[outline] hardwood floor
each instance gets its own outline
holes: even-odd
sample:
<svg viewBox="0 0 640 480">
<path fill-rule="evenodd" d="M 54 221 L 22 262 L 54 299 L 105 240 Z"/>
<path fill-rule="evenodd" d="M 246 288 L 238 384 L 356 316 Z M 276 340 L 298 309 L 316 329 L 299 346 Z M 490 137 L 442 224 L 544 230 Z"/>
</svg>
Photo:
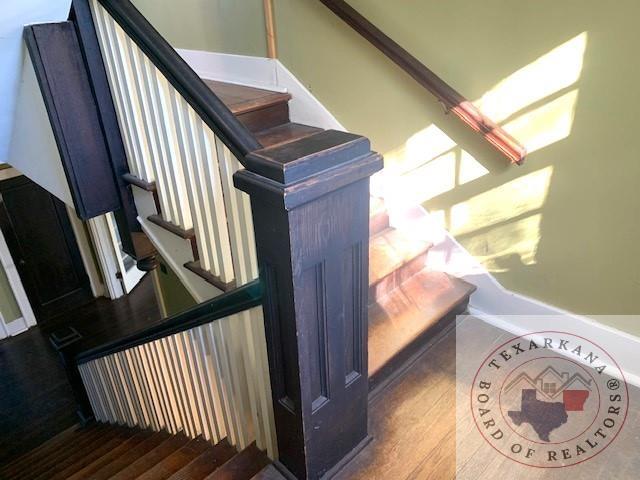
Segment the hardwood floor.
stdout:
<svg viewBox="0 0 640 480">
<path fill-rule="evenodd" d="M 106 328 L 127 332 L 160 318 L 154 293 L 151 278 L 147 275 L 131 294 L 115 301 L 102 298 L 55 318 L 20 335 L 0 342 L 0 465 L 35 447 L 76 423 L 75 404 L 67 380 L 56 353 L 49 342 L 49 333 L 65 326 L 72 326 L 85 335 L 97 335 Z"/>
<path fill-rule="evenodd" d="M 636 479 L 640 469 L 640 457 L 636 454 L 640 448 L 640 391 L 630 385 L 630 408 L 626 423 L 620 435 L 605 453 L 577 466 L 555 469 L 544 469 L 522 466 L 498 454 L 479 434 L 475 427 L 466 403 L 469 380 L 468 375 L 456 368 L 456 335 L 463 328 L 472 328 L 478 352 L 509 339 L 512 335 L 473 318 L 468 318 L 440 334 L 403 374 L 372 398 L 370 405 L 369 431 L 373 438 L 372 442 L 334 477 L 338 480 L 382 479 L 405 480 L 443 480 L 455 478 L 459 480 L 493 480 L 503 478 L 565 480 L 569 474 L 572 480 L 585 479 Z M 465 402 L 455 400 L 464 391 Z M 468 354 L 475 361 L 474 352 Z"/>
</svg>

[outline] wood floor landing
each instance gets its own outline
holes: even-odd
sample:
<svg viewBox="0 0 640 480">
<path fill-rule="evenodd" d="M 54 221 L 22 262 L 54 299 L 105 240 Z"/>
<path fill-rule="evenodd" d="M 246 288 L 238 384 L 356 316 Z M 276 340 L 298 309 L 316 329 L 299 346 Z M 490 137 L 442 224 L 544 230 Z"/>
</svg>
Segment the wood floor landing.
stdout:
<svg viewBox="0 0 640 480">
<path fill-rule="evenodd" d="M 404 373 L 371 399 L 369 417 L 369 431 L 373 438 L 372 442 L 341 471 L 336 475 L 335 480 L 365 480 L 378 479 L 409 480 L 476 480 L 514 479 L 525 480 L 566 480 L 569 475 L 572 480 L 614 479 L 619 480 L 636 479 L 640 470 L 640 457 L 637 453 L 640 448 L 640 390 L 630 385 L 630 406 L 626 424 L 620 435 L 605 453 L 583 464 L 566 469 L 541 469 L 521 466 L 495 452 L 480 436 L 476 428 L 465 428 L 463 422 L 470 419 L 471 412 L 456 424 L 456 386 L 461 376 L 456 376 L 456 328 L 468 328 L 471 321 L 480 346 L 504 342 L 514 336 L 474 318 L 467 318 L 464 322 L 441 333 Z M 464 458 L 457 458 L 458 472 L 456 468 L 457 427 L 459 440 L 465 443 L 465 451 L 474 453 Z"/>
</svg>

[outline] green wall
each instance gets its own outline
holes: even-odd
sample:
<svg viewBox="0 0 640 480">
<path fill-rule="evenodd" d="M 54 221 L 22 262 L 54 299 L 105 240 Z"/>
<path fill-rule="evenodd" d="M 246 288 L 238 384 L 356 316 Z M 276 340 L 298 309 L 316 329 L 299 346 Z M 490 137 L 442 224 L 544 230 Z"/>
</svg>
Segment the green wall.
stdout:
<svg viewBox="0 0 640 480">
<path fill-rule="evenodd" d="M 635 107 L 640 103 L 640 65 L 635 59 L 640 33 L 636 26 L 640 5 L 636 0 L 619 0 L 612 9 L 610 3 L 588 0 L 517 2 L 506 0 L 468 1 L 350 0 L 351 4 L 468 98 L 475 101 L 493 92 L 482 104 L 533 150 L 523 167 L 514 167 L 452 115 L 444 115 L 439 104 L 420 86 L 315 0 L 275 0 L 279 58 L 348 129 L 371 137 L 374 147 L 385 155 L 388 178 L 383 182 L 426 206 L 472 252 L 505 287 L 580 314 L 633 314 L 639 312 L 640 259 L 635 246 L 640 243 L 638 180 L 640 176 L 640 143 L 636 141 Z M 258 0 L 174 3 L 137 0 L 144 13 L 146 8 L 175 46 L 264 56 L 263 18 Z M 612 324 L 640 336 L 640 327 L 611 320 Z"/>
<path fill-rule="evenodd" d="M 512 167 L 453 117 L 443 115 L 440 106 L 418 85 L 315 0 L 275 0 L 280 58 L 350 130 L 369 136 L 378 150 L 386 154 L 393 170 L 393 161 L 402 162 L 409 138 L 419 147 L 420 133 L 433 126 L 455 142 L 454 156 L 470 155 L 484 174 L 472 180 L 453 185 L 423 201 L 426 208 L 439 213 L 461 243 L 481 259 L 505 287 L 581 314 L 634 314 L 640 311 L 640 257 L 636 249 L 640 241 L 638 180 L 640 176 L 640 143 L 636 141 L 635 107 L 639 104 L 640 65 L 635 59 L 640 32 L 635 25 L 640 12 L 640 3 L 630 0 L 616 2 L 614 9 L 607 2 L 542 0 L 535 2 L 449 0 L 445 2 L 353 0 L 351 4 L 468 98 L 476 100 L 507 78 L 517 87 L 504 101 L 519 108 L 506 121 L 522 119 L 518 131 L 538 149 L 530 154 L 524 167 Z M 448 183 L 456 168 L 442 160 L 440 168 L 424 169 L 425 181 Z M 528 93 L 541 93 L 524 102 Z M 640 324 L 630 330 L 640 335 Z"/>
<path fill-rule="evenodd" d="M 133 0 L 134 4 L 165 37 L 176 48 L 221 52 L 245 55 L 266 56 L 265 26 L 261 0 Z"/>
<path fill-rule="evenodd" d="M 197 303 L 185 288 L 180 280 L 164 260 L 160 258 L 160 265 L 158 269 L 158 277 L 160 290 L 167 311 L 167 315 L 170 316 L 181 312 L 193 306 Z"/>
</svg>

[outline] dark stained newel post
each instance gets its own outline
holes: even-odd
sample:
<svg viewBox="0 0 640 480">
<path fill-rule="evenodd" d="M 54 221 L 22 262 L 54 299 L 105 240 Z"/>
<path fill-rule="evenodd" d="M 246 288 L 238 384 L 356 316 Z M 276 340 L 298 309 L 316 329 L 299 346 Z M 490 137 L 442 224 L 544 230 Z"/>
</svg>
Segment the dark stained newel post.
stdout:
<svg viewBox="0 0 640 480">
<path fill-rule="evenodd" d="M 367 443 L 367 312 L 369 217 L 369 177 L 382 168 L 382 158 L 371 150 L 367 138 L 338 131 L 326 131 L 289 144 L 256 151 L 246 157 L 246 169 L 235 174 L 235 185 L 250 195 L 259 263 L 266 288 L 265 319 L 280 464 L 300 479 L 317 479 L 337 468 Z"/>
</svg>

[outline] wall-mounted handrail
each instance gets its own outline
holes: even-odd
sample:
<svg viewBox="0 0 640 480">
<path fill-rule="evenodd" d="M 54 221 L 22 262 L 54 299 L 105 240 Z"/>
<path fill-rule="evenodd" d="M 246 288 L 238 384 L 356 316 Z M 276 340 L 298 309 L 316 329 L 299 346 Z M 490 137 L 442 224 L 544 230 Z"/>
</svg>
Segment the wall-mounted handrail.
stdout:
<svg viewBox="0 0 640 480">
<path fill-rule="evenodd" d="M 159 323 L 143 330 L 96 347 L 78 354 L 75 359 L 78 365 L 109 355 L 116 353 L 188 330 L 244 311 L 262 304 L 263 289 L 259 278 L 242 286 L 210 300 L 197 305 L 190 309 L 165 319 Z"/>
<path fill-rule="evenodd" d="M 260 144 L 251 133 L 233 114 L 219 98 L 211 91 L 197 74 L 182 58 L 176 51 L 135 7 L 129 0 L 98 0 L 101 4 L 162 73 L 170 83 L 183 97 L 203 120 L 223 142 L 241 163 L 247 154 L 260 148 Z"/>
<path fill-rule="evenodd" d="M 451 111 L 465 123 L 480 134 L 499 151 L 507 157 L 512 163 L 522 164 L 526 155 L 526 149 L 514 138 L 502 128 L 479 111 L 473 104 L 397 43 L 385 34 L 351 6 L 345 0 L 319 0 L 340 18 L 401 68 L 437 98 L 443 105 L 447 111 Z"/>
</svg>

